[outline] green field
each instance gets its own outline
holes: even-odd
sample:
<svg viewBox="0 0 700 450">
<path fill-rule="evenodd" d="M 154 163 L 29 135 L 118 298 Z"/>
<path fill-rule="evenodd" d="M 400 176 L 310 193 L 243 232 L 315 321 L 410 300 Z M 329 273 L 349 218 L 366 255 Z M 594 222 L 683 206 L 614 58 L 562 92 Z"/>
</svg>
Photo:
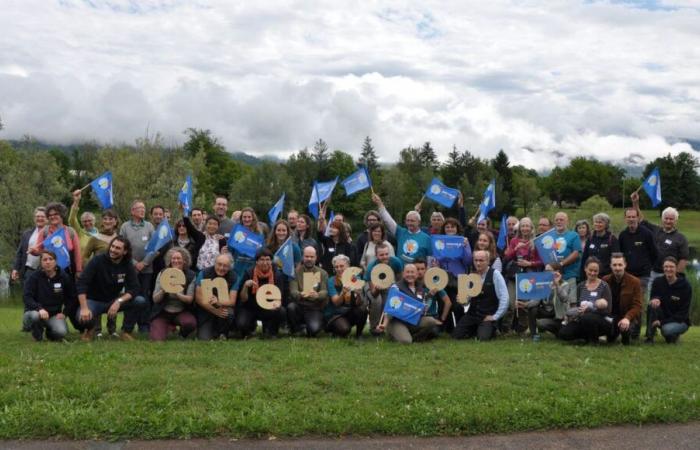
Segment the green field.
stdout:
<svg viewBox="0 0 700 450">
<path fill-rule="evenodd" d="M 461 435 L 555 428 L 571 428 L 630 423 L 682 422 L 700 419 L 700 330 L 693 326 L 677 345 L 587 347 L 561 344 L 548 335 L 539 344 L 513 337 L 489 343 L 457 342 L 445 337 L 430 343 L 405 346 L 371 338 L 360 341 L 325 338 L 202 342 L 172 340 L 164 343 L 105 341 L 84 344 L 73 333 L 67 343 L 36 343 L 19 330 L 21 308 L 4 304 L 0 308 L 0 439 L 61 437 L 81 439 L 170 438 L 225 436 L 234 437 L 374 435 Z"/>
</svg>

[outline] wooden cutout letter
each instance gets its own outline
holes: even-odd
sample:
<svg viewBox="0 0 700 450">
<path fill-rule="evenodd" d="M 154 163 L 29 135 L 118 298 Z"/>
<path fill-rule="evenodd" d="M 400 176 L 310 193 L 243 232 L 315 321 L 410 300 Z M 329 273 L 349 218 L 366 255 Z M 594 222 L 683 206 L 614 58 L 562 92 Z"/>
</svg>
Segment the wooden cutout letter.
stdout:
<svg viewBox="0 0 700 450">
<path fill-rule="evenodd" d="M 443 289 L 447 286 L 448 282 L 448 275 L 446 271 L 441 268 L 437 267 L 432 267 L 425 272 L 424 279 L 424 284 L 428 289 L 438 291 Z"/>
<path fill-rule="evenodd" d="M 346 287 L 351 290 L 357 290 L 362 288 L 365 283 L 360 276 L 361 271 L 362 272 L 361 268 L 357 267 L 348 267 L 343 273 L 341 280 L 343 287 Z"/>
<path fill-rule="evenodd" d="M 386 264 L 381 263 L 376 265 L 372 270 L 371 275 L 371 281 L 376 288 L 383 289 L 388 289 L 395 281 L 394 271 L 390 266 Z"/>
<path fill-rule="evenodd" d="M 269 310 L 273 310 L 279 308 L 281 304 L 282 297 L 280 289 L 274 284 L 266 284 L 259 287 L 256 293 L 256 300 L 259 306 L 264 309 Z"/>
<path fill-rule="evenodd" d="M 167 293 L 171 294 L 175 294 L 182 293 L 186 282 L 186 278 L 184 273 L 180 270 L 175 268 L 167 268 L 161 273 L 160 280 L 160 284 L 163 290 Z"/>
<path fill-rule="evenodd" d="M 458 285 L 457 302 L 461 304 L 467 304 L 467 298 L 476 296 L 480 294 L 482 289 L 482 282 L 481 277 L 477 274 L 473 273 L 471 274 L 460 274 L 458 277 Z"/>
</svg>

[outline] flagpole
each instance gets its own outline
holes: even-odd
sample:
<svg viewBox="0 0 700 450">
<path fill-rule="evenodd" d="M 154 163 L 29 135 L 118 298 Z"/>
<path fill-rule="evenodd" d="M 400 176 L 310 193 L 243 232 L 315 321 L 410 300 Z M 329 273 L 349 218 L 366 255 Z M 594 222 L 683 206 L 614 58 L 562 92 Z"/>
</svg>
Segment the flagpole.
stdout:
<svg viewBox="0 0 700 450">
<path fill-rule="evenodd" d="M 80 191 L 82 191 L 86 189 L 91 186 L 91 183 L 88 183 L 88 184 L 81 188 Z"/>
</svg>

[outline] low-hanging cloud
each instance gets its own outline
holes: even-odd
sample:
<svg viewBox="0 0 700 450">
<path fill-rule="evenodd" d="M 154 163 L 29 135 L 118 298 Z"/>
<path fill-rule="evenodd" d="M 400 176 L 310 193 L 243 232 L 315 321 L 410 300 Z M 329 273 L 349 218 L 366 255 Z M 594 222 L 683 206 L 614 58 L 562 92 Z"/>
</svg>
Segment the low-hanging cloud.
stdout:
<svg viewBox="0 0 700 450">
<path fill-rule="evenodd" d="M 0 113 L 5 127 L 0 138 L 21 138 L 24 134 L 60 144 L 78 141 L 131 142 L 148 131 L 161 133 L 169 142 L 183 142 L 186 127 L 209 128 L 232 151 L 285 156 L 322 138 L 331 146 L 358 155 L 364 136 L 371 136 L 382 161 L 395 161 L 400 148 L 429 141 L 443 159 L 453 147 L 490 158 L 503 148 L 514 163 L 545 170 L 581 155 L 628 164 L 641 164 L 658 156 L 693 150 L 683 139 L 700 139 L 700 48 L 700 13 L 694 1 L 628 2 L 559 0 L 544 2 L 496 1 L 491 2 L 357 3 L 345 5 L 299 1 L 243 3 L 172 0 L 128 1 L 29 0 L 7 4 L 0 21 Z"/>
</svg>

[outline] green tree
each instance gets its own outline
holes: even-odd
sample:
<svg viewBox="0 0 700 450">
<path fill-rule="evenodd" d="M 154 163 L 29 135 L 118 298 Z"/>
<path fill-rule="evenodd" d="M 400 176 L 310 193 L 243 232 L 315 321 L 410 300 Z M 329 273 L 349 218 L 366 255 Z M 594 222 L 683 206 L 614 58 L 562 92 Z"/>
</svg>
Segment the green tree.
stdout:
<svg viewBox="0 0 700 450">
<path fill-rule="evenodd" d="M 543 190 L 554 200 L 561 204 L 561 200 L 577 204 L 594 195 L 601 194 L 611 203 L 619 201 L 621 194 L 621 181 L 624 176 L 624 170 L 609 163 L 601 162 L 591 158 L 579 157 L 572 159 L 567 167 L 554 169 L 542 184 Z"/>
<path fill-rule="evenodd" d="M 425 142 L 420 149 L 418 154 L 418 158 L 424 167 L 431 169 L 432 171 L 436 171 L 439 166 L 439 161 L 435 150 L 431 146 L 430 142 Z"/>
<path fill-rule="evenodd" d="M 524 170 L 513 170 L 513 189 L 515 193 L 515 199 L 519 206 L 523 208 L 523 214 L 528 215 L 531 209 L 541 196 L 541 192 L 537 183 L 537 174 L 533 175 Z"/>
<path fill-rule="evenodd" d="M 501 149 L 492 161 L 492 165 L 497 174 L 497 194 L 500 189 L 500 200 L 497 196 L 497 209 L 499 218 L 504 213 L 509 215 L 514 213 L 513 196 L 513 174 L 510 165 L 509 159 L 505 152 Z"/>
<path fill-rule="evenodd" d="M 287 200 L 290 208 L 294 208 L 300 211 L 306 211 L 310 194 L 314 181 L 318 179 L 318 166 L 308 149 L 304 148 L 294 154 L 292 154 L 284 166 L 288 176 L 295 181 L 292 187 L 287 193 Z"/>
<path fill-rule="evenodd" d="M 374 149 L 371 138 L 367 136 L 364 141 L 360 156 L 358 160 L 358 165 L 365 165 L 370 173 L 371 176 L 378 168 L 378 158 Z"/>
<path fill-rule="evenodd" d="M 327 143 L 323 139 L 319 139 L 314 145 L 313 150 L 313 157 L 318 167 L 317 168 L 318 176 L 322 182 L 331 176 L 328 171 L 329 157 L 330 157 Z"/>
</svg>

